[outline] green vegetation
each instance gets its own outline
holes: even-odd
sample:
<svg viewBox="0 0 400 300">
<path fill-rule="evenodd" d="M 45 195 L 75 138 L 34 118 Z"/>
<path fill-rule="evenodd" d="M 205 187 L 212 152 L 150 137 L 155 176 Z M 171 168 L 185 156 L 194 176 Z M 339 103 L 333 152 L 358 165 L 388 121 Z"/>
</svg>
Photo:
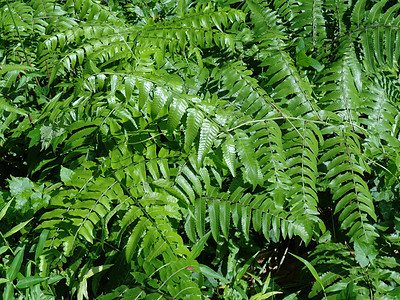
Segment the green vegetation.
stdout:
<svg viewBox="0 0 400 300">
<path fill-rule="evenodd" d="M 400 292 L 400 200 L 399 196 L 400 154 L 400 3 L 386 0 L 322 0 L 228 1 L 112 0 L 108 1 L 0 0 L 0 289 L 3 299 L 251 299 L 397 299 Z"/>
</svg>

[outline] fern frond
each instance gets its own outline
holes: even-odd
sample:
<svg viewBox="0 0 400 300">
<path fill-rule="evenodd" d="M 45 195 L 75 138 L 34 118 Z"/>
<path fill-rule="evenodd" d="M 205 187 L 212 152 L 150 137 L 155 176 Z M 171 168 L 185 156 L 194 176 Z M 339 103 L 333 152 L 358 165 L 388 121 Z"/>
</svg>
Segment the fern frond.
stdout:
<svg viewBox="0 0 400 300">
<path fill-rule="evenodd" d="M 95 180 L 90 171 L 82 169 L 73 173 L 74 180 L 65 183 L 66 188 L 56 192 L 50 203 L 54 209 L 42 215 L 42 224 L 37 228 L 49 228 L 52 239 L 52 246 L 57 247 L 64 243 L 65 251 L 65 255 L 69 256 L 74 249 L 74 244 L 78 236 L 86 239 L 89 243 L 93 243 L 96 233 L 95 227 L 103 216 L 104 217 L 111 206 L 112 200 L 112 192 L 117 192 L 112 188 L 115 184 L 114 180 L 99 179 Z M 65 198 L 73 199 L 77 200 L 74 205 L 65 203 Z M 104 185 L 108 186 L 104 192 L 102 189 Z"/>
<path fill-rule="evenodd" d="M 283 150 L 282 137 L 282 133 L 279 125 L 273 121 L 265 121 L 265 123 L 260 123 L 249 128 L 249 133 L 251 134 L 251 138 L 254 144 L 253 145 L 256 150 L 256 156 L 261 168 L 263 176 L 263 180 L 268 187 L 268 191 L 272 192 L 273 196 L 275 191 L 288 191 L 291 181 L 286 172 L 287 169 L 286 156 Z"/>
<path fill-rule="evenodd" d="M 294 65 L 293 61 L 290 57 L 287 52 L 277 49 L 269 48 L 267 52 L 267 56 L 264 56 L 261 66 L 267 66 L 268 68 L 265 74 L 269 79 L 267 83 L 268 86 L 274 87 L 273 93 L 275 102 L 284 108 L 291 111 L 294 116 L 301 116 L 310 113 L 319 118 L 318 113 L 318 108 L 315 100 L 311 94 L 311 88 L 308 82 L 302 79 Z M 264 46 L 270 47 L 265 42 Z"/>
<path fill-rule="evenodd" d="M 298 2 L 298 5 L 291 5 L 292 11 L 294 18 L 290 20 L 291 26 L 296 35 L 304 38 L 307 45 L 312 45 L 312 49 L 318 48 L 322 46 L 327 36 L 326 29 L 325 18 L 323 17 L 325 1 L 320 1 L 302 1 Z"/>
<path fill-rule="evenodd" d="M 233 104 L 238 108 L 239 108 L 243 115 L 249 116 L 252 115 L 257 119 L 261 119 L 263 118 L 274 109 L 280 110 L 274 104 L 274 102 L 254 78 L 251 77 L 252 71 L 248 69 L 239 62 L 232 64 L 228 64 L 221 68 L 216 75 L 216 79 L 218 79 L 221 85 L 220 91 L 228 91 L 222 97 L 226 99 L 233 98 Z M 228 103 L 225 109 L 232 109 L 232 103 Z M 241 119 L 239 122 L 243 122 Z"/>
<path fill-rule="evenodd" d="M 252 22 L 256 29 L 260 31 L 260 37 L 255 40 L 259 43 L 260 51 L 257 59 L 261 61 L 260 67 L 268 67 L 264 73 L 266 80 L 265 88 L 272 89 L 271 95 L 278 106 L 291 111 L 293 115 L 298 116 L 306 114 L 310 112 L 318 117 L 318 108 L 311 94 L 311 88 L 308 82 L 301 77 L 296 67 L 286 48 L 288 48 L 283 36 L 282 27 L 277 24 L 275 14 L 268 9 L 251 1 L 248 1 L 249 7 L 252 13 Z"/>
<path fill-rule="evenodd" d="M 369 133 L 366 139 L 369 143 L 371 147 L 374 145 L 377 151 L 390 154 L 396 151 L 400 145 L 399 140 L 395 137 L 399 134 L 394 129 L 396 126 L 396 117 L 398 114 L 398 107 L 394 104 L 399 94 L 399 90 L 397 86 L 388 82 L 384 77 L 378 76 L 373 82 L 369 80 L 367 89 L 363 95 L 363 105 L 359 110 L 368 117 L 360 119 L 361 123 L 366 125 L 367 130 Z"/>
<path fill-rule="evenodd" d="M 260 1 L 247 0 L 246 4 L 251 12 L 252 19 L 252 23 L 253 23 L 255 27 L 255 31 L 258 36 L 264 35 L 268 35 L 270 33 L 274 33 L 276 34 L 283 30 L 284 28 L 280 21 L 275 12 L 259 2 Z M 290 4 L 286 2 L 287 3 L 278 2 L 280 1 L 275 1 L 274 4 L 275 7 L 281 7 L 278 11 L 283 10 L 284 14 L 288 15 L 290 11 Z"/>
<path fill-rule="evenodd" d="M 140 266 L 147 275 L 146 280 L 140 279 L 142 293 L 156 282 L 158 287 L 155 292 L 161 295 L 169 294 L 176 297 L 184 294 L 181 287 L 185 286 L 185 290 L 190 287 L 189 294 L 195 297 L 200 297 L 201 293 L 198 287 L 193 281 L 190 270 L 194 270 L 198 268 L 197 262 L 192 259 L 190 251 L 185 247 L 181 236 L 176 233 L 170 225 L 166 218 L 174 214 L 172 210 L 168 209 L 168 205 L 164 207 L 160 206 L 165 198 L 165 203 L 176 204 L 176 200 L 169 196 L 165 197 L 162 193 L 153 193 L 145 196 L 138 203 L 137 199 L 134 203 L 139 204 L 138 208 L 132 214 L 132 208 L 128 211 L 126 217 L 124 216 L 119 236 L 123 236 L 128 227 L 133 227 L 127 242 L 125 251 L 127 263 L 134 261 Z M 138 253 L 136 248 L 141 249 Z M 149 280 L 154 281 L 150 284 Z M 127 191 L 127 187 L 123 188 Z"/>
<path fill-rule="evenodd" d="M 305 213 L 309 216 L 309 219 L 316 223 L 320 220 L 315 216 L 319 215 L 317 207 L 319 202 L 316 185 L 318 173 L 318 156 L 320 145 L 323 140 L 320 130 L 313 122 L 304 122 L 302 125 L 300 122 L 294 121 L 295 126 L 301 131 L 303 138 L 299 137 L 297 132 L 290 129 L 289 124 L 285 124 L 289 129 L 283 138 L 285 141 L 284 146 L 286 149 L 286 160 L 288 169 L 287 173 L 291 178 L 293 192 L 291 195 L 290 205 L 294 205 L 291 211 L 293 215 L 297 212 L 300 216 Z"/>
<path fill-rule="evenodd" d="M 340 118 L 351 124 L 358 122 L 358 112 L 357 110 L 360 105 L 360 98 L 359 93 L 362 88 L 362 84 L 360 66 L 355 56 L 354 50 L 354 45 L 345 40 L 344 46 L 340 49 L 346 49 L 344 53 L 338 54 L 339 59 L 332 63 L 326 69 L 322 71 L 322 77 L 319 81 L 320 85 L 319 91 L 321 96 L 320 102 L 327 110 L 335 112 Z"/>
<path fill-rule="evenodd" d="M 261 183 L 262 176 L 260 166 L 255 158 L 253 150 L 251 146 L 251 141 L 243 131 L 237 130 L 235 136 L 238 155 L 241 161 L 245 168 L 244 177 L 248 182 L 252 184 L 254 188 Z"/>
<path fill-rule="evenodd" d="M 91 15 L 91 19 L 83 25 L 79 24 L 69 29 L 57 33 L 46 40 L 47 50 L 43 50 L 41 68 L 45 69 L 45 61 L 52 61 L 51 73 L 53 78 L 59 74 L 65 74 L 64 70 L 71 71 L 76 65 L 80 65 L 86 60 L 91 60 L 111 63 L 107 60 L 135 59 L 143 49 L 158 47 L 162 56 L 166 48 L 174 53 L 178 46 L 183 50 L 188 46 L 192 47 L 199 45 L 203 47 L 216 45 L 222 48 L 229 48 L 233 50 L 234 42 L 231 36 L 222 30 L 222 26 L 228 26 L 228 21 L 233 22 L 244 21 L 243 12 L 230 9 L 218 10 L 211 4 L 206 5 L 200 5 L 186 13 L 184 17 L 170 21 L 166 21 L 164 26 L 150 22 L 142 28 L 129 27 L 116 19 L 110 13 L 102 11 Z M 79 48 L 59 54 L 54 52 L 59 45 L 62 50 L 66 45 L 83 40 L 87 40 Z M 80 18 L 84 18 L 86 14 L 84 7 L 77 8 L 75 2 L 75 9 L 81 10 Z M 54 55 L 60 56 L 57 63 L 54 59 Z M 93 2 L 90 0 L 84 0 L 84 4 Z M 108 25 L 98 24 L 107 21 Z M 216 27 L 220 30 L 215 30 L 212 26 Z"/>
<path fill-rule="evenodd" d="M 352 15 L 352 21 L 357 25 L 352 28 L 351 36 L 356 36 L 357 38 L 358 34 L 362 47 L 368 72 L 374 72 L 378 66 L 392 69 L 395 73 L 398 67 L 397 63 L 399 59 L 398 48 L 394 46 L 399 37 L 399 23 L 400 19 L 398 10 L 400 6 L 396 5 L 385 8 L 387 1 L 382 1 L 375 3 L 367 13 L 365 9 L 366 1 L 358 1 L 355 6 Z M 387 11 L 383 12 L 384 8 Z"/>
<path fill-rule="evenodd" d="M 343 127 L 338 135 L 326 140 L 324 144 L 325 154 L 321 157 L 321 161 L 327 164 L 328 171 L 324 178 L 331 180 L 330 185 L 333 189 L 333 200 L 337 201 L 335 213 L 340 212 L 339 219 L 342 229 L 348 230 L 348 234 L 352 241 L 357 240 L 362 240 L 371 244 L 374 239 L 378 235 L 373 225 L 371 225 L 369 220 L 377 220 L 374 206 L 369 189 L 363 177 L 365 172 L 370 172 L 368 165 L 362 160 L 360 145 L 358 140 L 358 136 L 351 132 L 351 128 L 347 127 Z M 322 133 L 331 132 L 332 128 L 327 127 Z"/>
<path fill-rule="evenodd" d="M 355 3 L 351 16 L 352 25 L 353 23 L 358 29 L 362 24 L 363 20 L 365 17 L 365 9 L 366 1 L 364 0 L 359 0 Z"/>
<path fill-rule="evenodd" d="M 33 29 L 32 25 L 33 21 L 33 11 L 32 7 L 27 4 L 20 1 L 14 1 L 16 2 L 5 3 L 2 8 L 1 14 L 1 25 L 3 30 L 9 34 L 7 35 L 12 35 L 15 37 L 24 37 L 28 36 L 32 33 Z"/>
<path fill-rule="evenodd" d="M 348 9 L 347 3 L 343 0 L 330 0 L 324 1 L 325 9 L 325 14 L 331 18 L 326 17 L 326 33 L 328 37 L 333 37 L 336 35 L 341 36 L 346 29 L 347 18 L 345 15 Z"/>
</svg>

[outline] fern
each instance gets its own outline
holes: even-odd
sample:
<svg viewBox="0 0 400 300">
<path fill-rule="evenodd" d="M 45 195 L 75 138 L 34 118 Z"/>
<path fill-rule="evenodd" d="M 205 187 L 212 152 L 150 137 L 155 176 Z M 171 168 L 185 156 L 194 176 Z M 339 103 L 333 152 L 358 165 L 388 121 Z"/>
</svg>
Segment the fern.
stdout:
<svg viewBox="0 0 400 300">
<path fill-rule="evenodd" d="M 318 297 L 323 290 L 329 298 L 357 295 L 364 297 L 395 297 L 398 290 L 398 264 L 394 251 L 398 244 L 398 179 L 399 119 L 398 115 L 399 5 L 388 1 L 246 1 L 242 3 L 214 1 L 208 3 L 179 1 L 176 7 L 168 2 L 131 3 L 111 2 L 106 5 L 90 0 L 58 2 L 50 0 L 13 2 L 0 0 L 0 146 L 0 168 L 9 172 L 0 174 L 0 215 L 9 222 L 23 225 L 10 226 L 2 236 L 0 284 L 5 286 L 3 298 L 44 296 L 48 298 L 149 299 L 189 299 L 220 297 L 239 299 L 275 293 L 248 281 L 249 275 L 262 282 L 264 271 L 275 277 L 287 263 L 286 254 L 289 250 L 309 259 L 319 274 L 322 284 L 304 282 L 298 297 Z M 10 237 L 21 230 L 21 242 Z M 268 259 L 255 259 L 259 252 Z M 284 282 L 280 285 L 283 293 L 287 287 Z"/>
</svg>

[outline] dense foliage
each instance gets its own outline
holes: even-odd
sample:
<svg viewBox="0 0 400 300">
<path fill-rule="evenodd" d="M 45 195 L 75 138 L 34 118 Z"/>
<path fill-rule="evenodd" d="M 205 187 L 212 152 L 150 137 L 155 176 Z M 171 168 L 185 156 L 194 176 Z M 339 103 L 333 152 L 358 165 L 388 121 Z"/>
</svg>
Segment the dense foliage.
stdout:
<svg viewBox="0 0 400 300">
<path fill-rule="evenodd" d="M 144 1 L 44 0 L 0 1 L 0 288 L 4 299 L 179 299 L 305 299 L 396 299 L 400 293 L 400 215 L 399 208 L 400 124 L 400 82 L 398 77 L 400 56 L 400 5 L 396 1 L 358 0 L 192 1 L 148 0 Z"/>
</svg>

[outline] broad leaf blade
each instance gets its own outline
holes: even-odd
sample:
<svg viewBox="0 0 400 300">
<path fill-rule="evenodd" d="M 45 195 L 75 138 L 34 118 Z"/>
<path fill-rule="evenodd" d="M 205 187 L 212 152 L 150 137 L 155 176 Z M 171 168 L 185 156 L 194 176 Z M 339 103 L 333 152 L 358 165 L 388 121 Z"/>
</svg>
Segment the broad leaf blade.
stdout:
<svg viewBox="0 0 400 300">
<path fill-rule="evenodd" d="M 27 277 L 19 280 L 18 281 L 16 287 L 22 289 L 28 288 L 45 281 L 50 277 Z"/>
<path fill-rule="evenodd" d="M 4 217 L 6 213 L 12 202 L 12 200 L 10 200 L 2 209 L 0 212 L 0 220 Z"/>
<path fill-rule="evenodd" d="M 47 238 L 50 231 L 46 229 L 44 230 L 43 230 L 39 238 L 39 241 L 36 248 L 35 255 L 35 262 L 39 258 L 42 253 Z"/>
<path fill-rule="evenodd" d="M 289 253 L 293 256 L 305 264 L 305 265 L 309 270 L 315 279 L 320 285 L 325 295 L 325 289 L 322 281 L 318 273 L 315 269 L 308 261 L 303 258 L 296 255 L 292 253 Z"/>
<path fill-rule="evenodd" d="M 5 234 L 4 233 L 4 238 L 6 238 L 14 234 L 20 230 L 28 224 L 33 218 L 32 218 L 28 220 L 15 226 L 11 229 Z"/>
<path fill-rule="evenodd" d="M 24 247 L 20 249 L 14 258 L 13 261 L 10 266 L 6 273 L 6 277 L 9 281 L 13 281 L 17 276 L 17 275 L 20 270 L 22 263 L 25 249 L 25 245 Z"/>
</svg>

